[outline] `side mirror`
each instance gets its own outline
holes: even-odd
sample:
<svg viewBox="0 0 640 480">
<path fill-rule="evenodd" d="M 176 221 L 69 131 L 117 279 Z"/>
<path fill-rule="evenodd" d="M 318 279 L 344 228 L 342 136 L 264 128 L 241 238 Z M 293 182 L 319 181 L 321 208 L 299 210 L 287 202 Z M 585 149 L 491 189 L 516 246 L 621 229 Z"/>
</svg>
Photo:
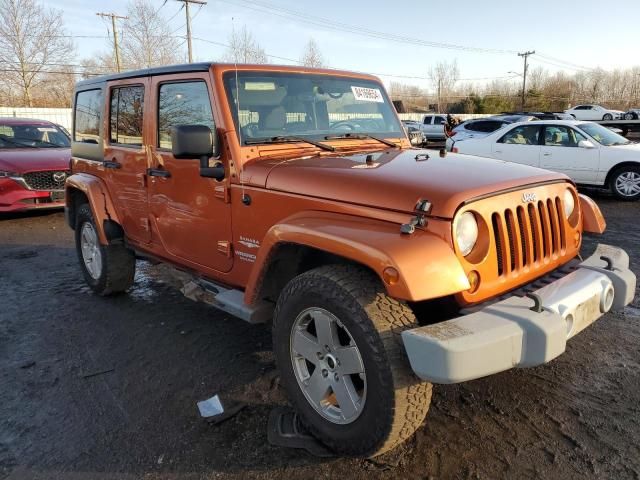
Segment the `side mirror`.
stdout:
<svg viewBox="0 0 640 480">
<path fill-rule="evenodd" d="M 217 132 L 213 133 L 209 127 L 202 125 L 177 125 L 171 128 L 172 154 L 177 159 L 199 159 L 200 163 L 200 175 L 204 177 L 220 180 L 224 179 L 225 175 L 224 167 L 220 164 L 214 167 L 209 167 L 209 159 L 217 154 L 219 142 L 217 136 Z"/>
<path fill-rule="evenodd" d="M 580 140 L 578 143 L 578 147 L 582 148 L 591 149 L 595 148 L 595 145 L 589 140 Z"/>
</svg>

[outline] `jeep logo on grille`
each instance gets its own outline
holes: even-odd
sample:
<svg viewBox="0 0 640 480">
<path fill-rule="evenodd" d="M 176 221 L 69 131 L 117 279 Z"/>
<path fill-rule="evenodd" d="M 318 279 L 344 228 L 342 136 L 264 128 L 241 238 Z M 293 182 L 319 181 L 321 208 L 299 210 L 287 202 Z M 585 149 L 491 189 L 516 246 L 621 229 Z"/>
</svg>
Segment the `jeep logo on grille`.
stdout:
<svg viewBox="0 0 640 480">
<path fill-rule="evenodd" d="M 535 202 L 537 198 L 536 194 L 531 192 L 524 192 L 522 196 L 522 202 L 524 203 Z"/>
<path fill-rule="evenodd" d="M 67 176 L 65 172 L 54 172 L 52 176 L 54 181 L 58 183 L 59 183 L 63 182 L 66 178 L 66 176 Z"/>
</svg>

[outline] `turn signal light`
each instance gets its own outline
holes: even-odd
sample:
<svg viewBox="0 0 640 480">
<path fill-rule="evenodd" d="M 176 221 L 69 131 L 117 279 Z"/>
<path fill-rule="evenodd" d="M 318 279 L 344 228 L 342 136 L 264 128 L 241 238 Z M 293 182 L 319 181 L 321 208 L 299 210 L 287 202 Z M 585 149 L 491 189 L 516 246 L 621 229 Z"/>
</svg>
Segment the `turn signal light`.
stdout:
<svg viewBox="0 0 640 480">
<path fill-rule="evenodd" d="M 399 272 L 393 267 L 388 267 L 384 269 L 383 274 L 383 279 L 386 284 L 391 285 L 395 285 L 399 280 L 399 276 L 400 278 Z"/>
<path fill-rule="evenodd" d="M 480 277 L 478 272 L 474 270 L 468 273 L 467 278 L 470 285 L 470 287 L 468 290 L 469 293 L 474 293 L 478 290 L 480 283 Z"/>
</svg>

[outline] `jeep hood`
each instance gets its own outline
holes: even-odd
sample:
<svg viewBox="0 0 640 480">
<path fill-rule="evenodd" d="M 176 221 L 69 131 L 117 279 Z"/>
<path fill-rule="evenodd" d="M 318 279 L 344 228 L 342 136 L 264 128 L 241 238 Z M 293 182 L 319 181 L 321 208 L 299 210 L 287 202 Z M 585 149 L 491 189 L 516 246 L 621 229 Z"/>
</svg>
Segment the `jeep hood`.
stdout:
<svg viewBox="0 0 640 480">
<path fill-rule="evenodd" d="M 245 165 L 244 182 L 260 185 L 268 189 L 325 199 L 381 208 L 402 212 L 413 212 L 418 199 L 427 199 L 433 206 L 430 215 L 451 219 L 459 206 L 465 201 L 503 190 L 529 186 L 537 183 L 553 181 L 570 181 L 566 176 L 538 168 L 492 159 L 459 154 L 448 154 L 441 158 L 438 151 L 410 149 L 365 154 L 317 156 L 287 160 L 261 160 Z"/>
</svg>

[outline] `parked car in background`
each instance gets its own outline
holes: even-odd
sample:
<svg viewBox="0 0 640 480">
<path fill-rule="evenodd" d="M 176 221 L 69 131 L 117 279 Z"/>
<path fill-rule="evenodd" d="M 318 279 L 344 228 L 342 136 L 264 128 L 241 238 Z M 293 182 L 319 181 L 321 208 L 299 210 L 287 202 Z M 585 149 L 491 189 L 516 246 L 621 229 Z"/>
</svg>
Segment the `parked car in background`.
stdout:
<svg viewBox="0 0 640 480">
<path fill-rule="evenodd" d="M 481 138 L 469 138 L 455 142 L 452 148 L 453 152 L 487 157 L 544 168 L 566 174 L 578 184 L 599 186 L 610 189 L 620 200 L 640 200 L 640 144 L 633 143 L 603 126 L 592 122 L 575 121 L 544 121 L 520 122 Z"/>
<path fill-rule="evenodd" d="M 438 114 L 430 114 L 424 116 L 422 124 L 422 129 L 425 135 L 428 140 L 443 140 L 446 138 L 445 131 L 445 126 L 447 122 L 446 115 Z"/>
<path fill-rule="evenodd" d="M 640 108 L 634 108 L 630 109 L 621 116 L 625 120 L 636 120 L 640 119 Z"/>
<path fill-rule="evenodd" d="M 451 134 L 447 137 L 445 147 L 447 151 L 451 151 L 453 143 L 462 139 L 484 137 L 495 131 L 500 129 L 505 126 L 515 122 L 536 120 L 535 116 L 515 114 L 513 115 L 500 115 L 475 119 L 466 121 L 460 124 L 452 130 Z"/>
<path fill-rule="evenodd" d="M 417 146 L 423 145 L 427 143 L 427 140 L 425 135 L 421 128 L 420 122 L 409 120 L 401 120 L 402 123 L 406 131 L 410 141 L 412 145 Z"/>
<path fill-rule="evenodd" d="M 70 138 L 61 127 L 48 121 L 16 118 L 0 118 L 0 212 L 5 212 L 41 208 L 64 208 L 64 185 L 69 172 L 70 150 Z"/>
<path fill-rule="evenodd" d="M 578 105 L 564 112 L 571 115 L 578 120 L 609 120 L 620 119 L 624 112 L 617 110 L 613 110 L 597 105 L 587 104 L 589 105 Z"/>
</svg>

